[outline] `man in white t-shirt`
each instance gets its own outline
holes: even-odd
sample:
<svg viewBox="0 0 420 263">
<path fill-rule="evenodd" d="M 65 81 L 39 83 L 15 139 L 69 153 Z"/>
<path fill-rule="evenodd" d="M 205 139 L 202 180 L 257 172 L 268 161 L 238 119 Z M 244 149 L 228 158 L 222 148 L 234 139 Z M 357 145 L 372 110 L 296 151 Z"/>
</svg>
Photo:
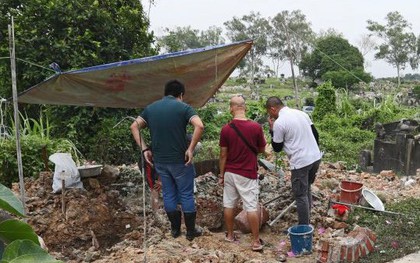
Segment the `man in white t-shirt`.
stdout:
<svg viewBox="0 0 420 263">
<path fill-rule="evenodd" d="M 292 175 L 291 179 L 292 183 L 292 191 L 296 201 L 299 224 L 310 225 L 310 214 L 312 203 L 311 185 L 314 181 L 318 170 L 322 155 L 318 146 L 318 133 L 316 129 L 308 115 L 300 110 L 292 109 L 284 105 L 282 101 L 277 97 L 269 97 L 266 103 L 266 110 L 269 115 L 270 133 L 272 137 L 272 145 L 275 152 L 279 152 L 283 149 L 287 155 L 289 160 Z"/>
</svg>

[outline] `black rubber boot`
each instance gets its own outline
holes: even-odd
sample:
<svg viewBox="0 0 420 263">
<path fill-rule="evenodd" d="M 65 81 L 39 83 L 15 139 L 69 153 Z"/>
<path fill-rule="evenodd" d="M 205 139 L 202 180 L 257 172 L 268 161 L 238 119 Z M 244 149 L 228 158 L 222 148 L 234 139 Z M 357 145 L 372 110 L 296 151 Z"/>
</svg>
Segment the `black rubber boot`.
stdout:
<svg viewBox="0 0 420 263">
<path fill-rule="evenodd" d="M 194 238 L 202 235 L 202 230 L 198 227 L 195 226 L 196 216 L 196 212 L 192 212 L 194 213 L 184 213 L 184 219 L 187 231 L 186 235 L 186 239 L 190 241 L 192 241 Z"/>
<path fill-rule="evenodd" d="M 167 212 L 167 215 L 171 224 L 171 233 L 172 237 L 176 238 L 180 236 L 181 232 L 181 211 L 175 211 L 171 212 Z"/>
</svg>

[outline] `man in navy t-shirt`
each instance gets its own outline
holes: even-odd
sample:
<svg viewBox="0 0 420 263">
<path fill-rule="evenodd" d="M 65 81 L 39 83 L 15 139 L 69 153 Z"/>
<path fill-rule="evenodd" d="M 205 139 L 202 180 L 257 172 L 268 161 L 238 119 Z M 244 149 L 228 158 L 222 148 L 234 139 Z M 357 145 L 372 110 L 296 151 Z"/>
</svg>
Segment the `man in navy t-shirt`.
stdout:
<svg viewBox="0 0 420 263">
<path fill-rule="evenodd" d="M 178 203 L 180 203 L 184 214 L 184 219 L 187 230 L 186 238 L 191 241 L 196 237 L 201 235 L 201 230 L 195 227 L 196 213 L 194 194 L 194 182 L 195 172 L 192 162 L 194 149 L 201 137 L 204 127 L 202 121 L 191 106 L 183 102 L 183 96 L 185 93 L 185 88 L 183 84 L 176 80 L 172 80 L 166 83 L 164 97 L 161 99 L 147 106 L 139 117 L 131 124 L 131 131 L 136 142 L 141 148 L 145 159 L 149 164 L 154 166 L 161 179 L 164 207 L 171 224 L 171 233 L 174 238 L 180 236 L 181 216 L 181 212 L 177 208 Z M 153 150 L 153 155 L 142 138 L 139 130 L 146 128 L 149 127 L 151 138 L 151 146 Z M 187 143 L 186 126 L 189 124 L 193 125 L 194 129 L 190 144 Z"/>
</svg>

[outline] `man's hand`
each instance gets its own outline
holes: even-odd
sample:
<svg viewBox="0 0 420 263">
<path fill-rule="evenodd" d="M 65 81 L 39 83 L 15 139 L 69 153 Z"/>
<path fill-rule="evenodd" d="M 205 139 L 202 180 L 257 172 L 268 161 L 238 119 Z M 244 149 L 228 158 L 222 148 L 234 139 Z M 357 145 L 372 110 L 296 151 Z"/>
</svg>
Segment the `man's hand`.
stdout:
<svg viewBox="0 0 420 263">
<path fill-rule="evenodd" d="M 218 180 L 218 184 L 223 187 L 224 185 L 224 177 L 222 176 L 220 176 Z"/>
<path fill-rule="evenodd" d="M 153 155 L 151 151 L 149 150 L 147 150 L 143 152 L 143 154 L 145 161 L 153 167 Z"/>
<path fill-rule="evenodd" d="M 162 187 L 162 185 L 161 181 L 158 180 L 154 183 L 156 184 L 152 187 L 157 191 L 160 191 Z"/>
<path fill-rule="evenodd" d="M 185 153 L 185 159 L 186 163 L 185 164 L 186 166 L 192 163 L 193 157 L 193 151 L 192 151 L 188 149 L 187 150 Z"/>
</svg>

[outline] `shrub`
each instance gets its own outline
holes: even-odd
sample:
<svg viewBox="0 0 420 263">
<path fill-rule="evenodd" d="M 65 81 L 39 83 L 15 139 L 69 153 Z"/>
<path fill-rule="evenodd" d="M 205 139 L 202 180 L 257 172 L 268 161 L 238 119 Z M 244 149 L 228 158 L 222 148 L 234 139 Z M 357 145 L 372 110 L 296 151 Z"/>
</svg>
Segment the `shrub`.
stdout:
<svg viewBox="0 0 420 263">
<path fill-rule="evenodd" d="M 205 126 L 204 132 L 202 136 L 202 140 L 218 140 L 220 135 L 221 128 L 230 121 L 232 117 L 227 109 L 222 108 L 215 104 L 208 104 L 208 105 L 197 110 L 198 114 L 202 120 Z"/>
<path fill-rule="evenodd" d="M 310 97 L 306 98 L 305 97 L 304 104 L 304 105 L 309 106 L 315 106 L 315 102 L 314 98 Z"/>
<path fill-rule="evenodd" d="M 22 167 L 24 176 L 37 176 L 39 172 L 45 170 L 45 164 L 43 158 L 43 149 L 45 149 L 48 155 L 57 152 L 67 152 L 72 153 L 72 155 L 77 162 L 78 156 L 75 148 L 72 142 L 66 139 L 56 139 L 52 140 L 47 138 L 41 138 L 36 135 L 27 135 L 21 137 Z M 18 181 L 18 169 L 16 145 L 16 141 L 13 137 L 9 139 L 0 139 L 0 181 L 5 185 L 10 187 L 12 183 Z"/>
<path fill-rule="evenodd" d="M 413 88 L 413 92 L 416 98 L 420 100 L 420 85 L 418 85 Z"/>
<path fill-rule="evenodd" d="M 319 129 L 320 135 L 320 145 L 321 149 L 325 154 L 324 160 L 333 161 L 345 161 L 349 167 L 355 166 L 358 161 L 359 152 L 363 149 L 372 148 L 373 140 L 375 137 L 375 132 L 364 130 L 352 126 L 352 123 L 347 119 L 339 117 L 333 113 L 324 117 L 322 121 L 316 124 Z"/>
<path fill-rule="evenodd" d="M 313 114 L 313 118 L 316 120 L 322 120 L 326 114 L 337 112 L 336 111 L 336 103 L 335 90 L 333 86 L 332 87 L 331 82 L 325 82 L 317 88 L 318 94 L 318 96 L 315 102 L 316 106 L 314 111 Z"/>
<path fill-rule="evenodd" d="M 51 132 L 52 136 L 60 138 L 64 137 L 74 141 L 76 146 L 85 158 L 103 163 L 115 164 L 132 163 L 136 161 L 138 157 L 137 147 L 131 135 L 129 125 L 133 120 L 120 122 L 126 118 L 132 116 L 136 116 L 140 113 L 135 110 L 119 109 L 102 109 L 86 107 L 62 106 L 58 107 L 52 106 L 47 109 L 47 113 L 52 121 L 53 126 Z M 149 138 L 148 133 L 144 133 L 145 139 Z"/>
</svg>

